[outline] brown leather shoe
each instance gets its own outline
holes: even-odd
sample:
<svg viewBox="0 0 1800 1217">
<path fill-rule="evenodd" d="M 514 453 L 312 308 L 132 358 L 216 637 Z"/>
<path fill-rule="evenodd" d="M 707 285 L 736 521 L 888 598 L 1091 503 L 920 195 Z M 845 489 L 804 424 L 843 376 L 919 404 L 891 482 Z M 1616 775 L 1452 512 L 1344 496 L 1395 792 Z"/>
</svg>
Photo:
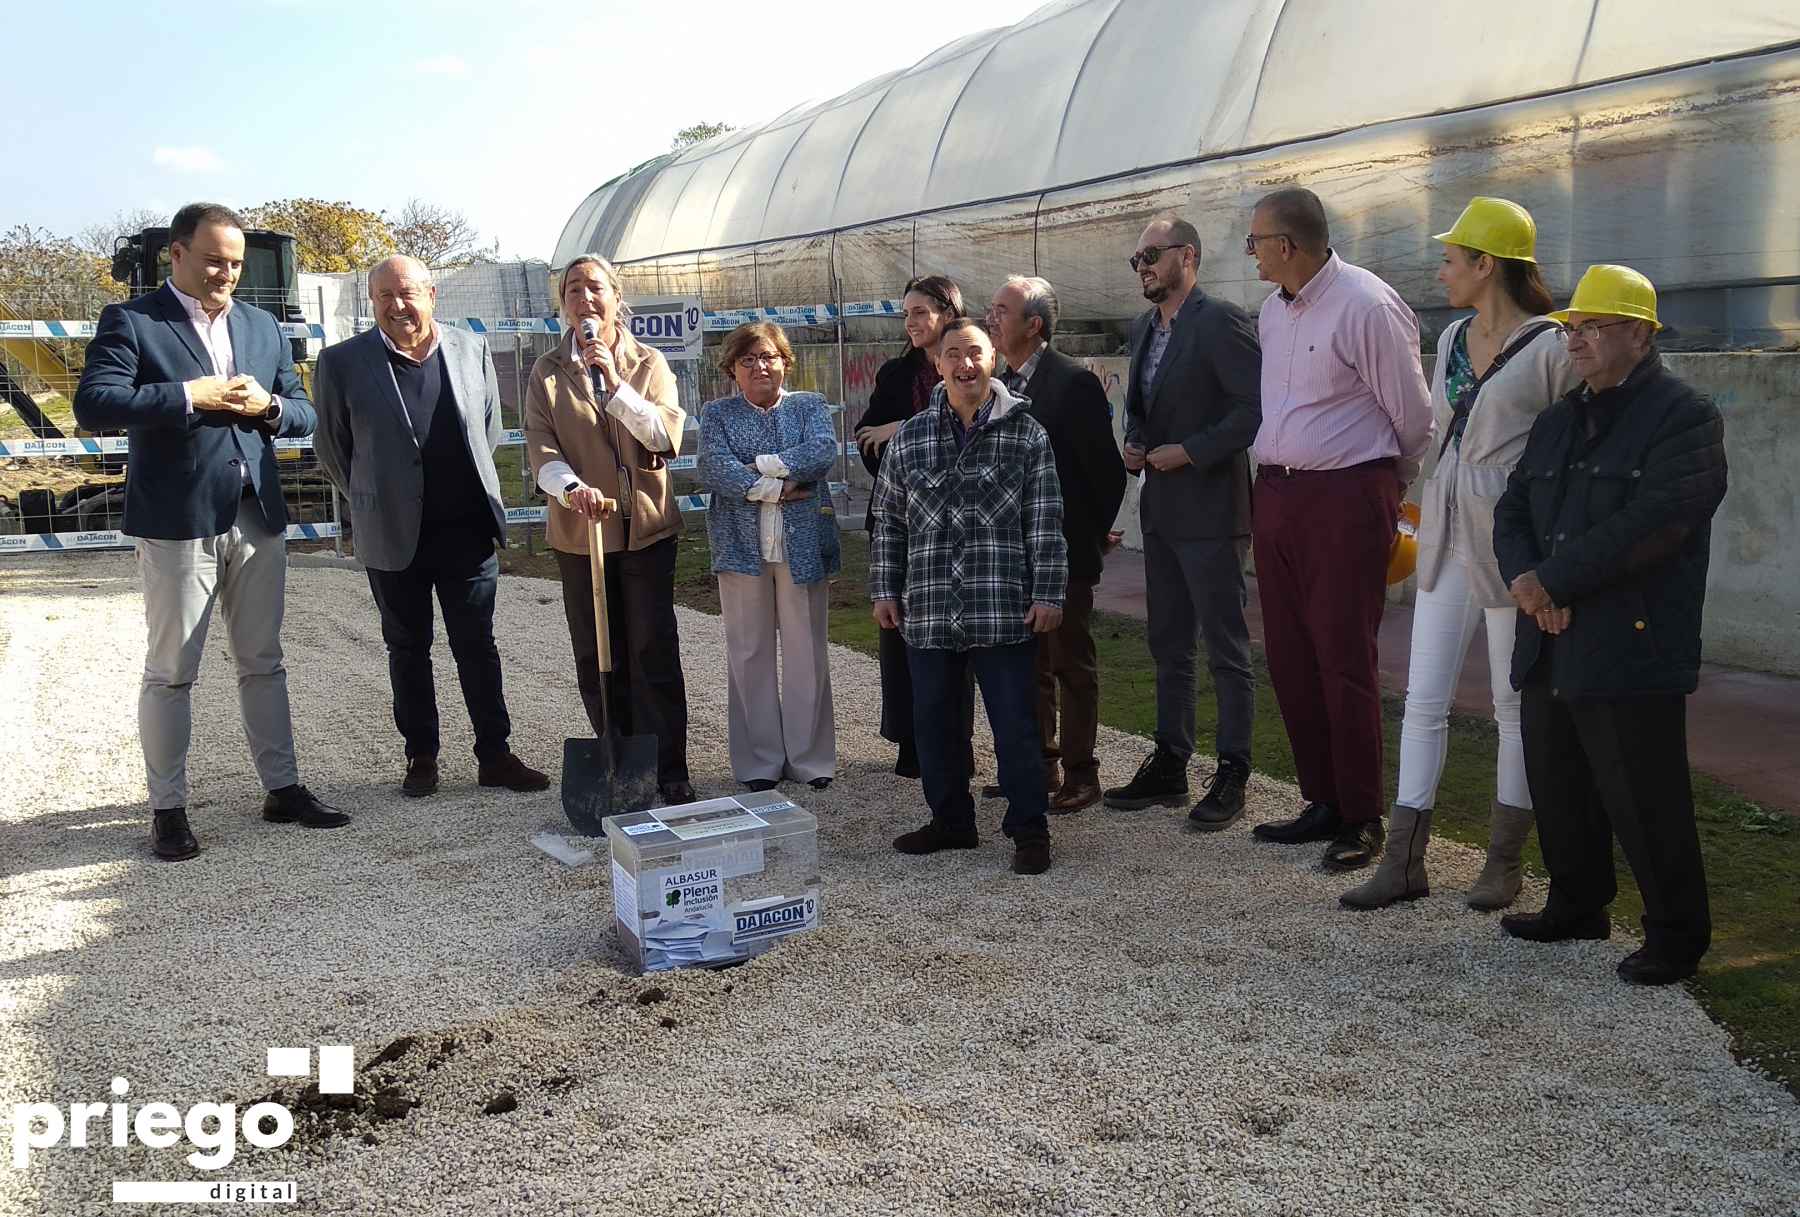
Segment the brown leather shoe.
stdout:
<svg viewBox="0 0 1800 1217">
<path fill-rule="evenodd" d="M 544 773 L 526 766 L 515 754 L 509 752 L 492 762 L 482 762 L 478 767 L 478 784 L 483 787 L 502 787 L 515 792 L 535 792 L 547 789 L 550 783 L 549 777 Z"/>
<path fill-rule="evenodd" d="M 1082 782 L 1064 786 L 1053 794 L 1049 801 L 1048 812 L 1053 815 L 1061 815 L 1072 814 L 1099 801 L 1101 797 L 1101 790 L 1097 783 Z"/>
</svg>

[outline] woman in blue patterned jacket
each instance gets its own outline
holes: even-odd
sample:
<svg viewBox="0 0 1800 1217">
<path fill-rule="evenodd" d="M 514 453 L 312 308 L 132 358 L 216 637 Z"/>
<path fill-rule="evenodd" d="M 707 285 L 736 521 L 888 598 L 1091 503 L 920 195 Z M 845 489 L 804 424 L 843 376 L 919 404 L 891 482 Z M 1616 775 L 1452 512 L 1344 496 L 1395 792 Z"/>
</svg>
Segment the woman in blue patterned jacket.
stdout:
<svg viewBox="0 0 1800 1217">
<path fill-rule="evenodd" d="M 701 413 L 699 474 L 712 493 L 707 524 L 727 638 L 729 749 L 734 776 L 751 790 L 768 790 L 787 777 L 822 790 L 830 784 L 835 766 L 835 730 L 829 673 L 827 631 L 828 577 L 839 570 L 836 521 L 820 507 L 828 499 L 827 476 L 838 449 L 826 399 L 817 393 L 785 391 L 782 381 L 793 362 L 792 348 L 780 326 L 763 321 L 738 327 L 724 342 L 718 366 L 738 384 L 738 394 L 705 404 Z M 782 653 L 777 687 L 777 641 Z"/>
</svg>

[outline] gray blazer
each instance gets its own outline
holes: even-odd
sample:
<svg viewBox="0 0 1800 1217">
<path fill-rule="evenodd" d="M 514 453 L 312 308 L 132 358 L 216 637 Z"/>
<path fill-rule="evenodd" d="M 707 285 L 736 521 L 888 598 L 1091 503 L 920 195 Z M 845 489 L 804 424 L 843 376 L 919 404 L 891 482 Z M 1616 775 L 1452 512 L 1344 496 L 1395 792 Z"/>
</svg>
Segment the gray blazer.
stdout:
<svg viewBox="0 0 1800 1217">
<path fill-rule="evenodd" d="M 412 563 L 417 549 L 423 505 L 424 475 L 419 446 L 390 366 L 388 350 L 378 329 L 322 349 L 313 377 L 313 400 L 319 420 L 314 442 L 320 464 L 349 503 L 356 534 L 356 553 L 367 568 L 402 571 Z M 504 436 L 497 374 L 485 338 L 439 322 L 439 340 L 472 461 L 488 497 L 498 543 L 504 544 L 505 512 L 492 453 Z"/>
<path fill-rule="evenodd" d="M 1125 407 L 1124 441 L 1149 450 L 1170 442 L 1184 446 L 1192 463 L 1167 473 L 1145 466 L 1139 508 L 1142 531 L 1174 541 L 1244 537 L 1250 533 L 1250 472 L 1247 452 L 1261 426 L 1261 350 L 1255 323 L 1238 306 L 1209 296 L 1196 285 L 1178 311 L 1167 348 L 1147 395 L 1142 390 L 1140 371 L 1149 346 L 1152 308 L 1133 323 Z"/>
</svg>

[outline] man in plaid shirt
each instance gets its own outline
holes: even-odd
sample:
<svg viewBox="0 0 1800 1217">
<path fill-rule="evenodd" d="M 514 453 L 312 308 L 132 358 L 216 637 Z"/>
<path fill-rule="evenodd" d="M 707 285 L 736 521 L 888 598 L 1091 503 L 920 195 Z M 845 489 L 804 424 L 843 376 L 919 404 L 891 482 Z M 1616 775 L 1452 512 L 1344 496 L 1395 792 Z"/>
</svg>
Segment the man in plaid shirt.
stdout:
<svg viewBox="0 0 1800 1217">
<path fill-rule="evenodd" d="M 918 855 L 977 846 L 978 839 L 956 704 L 971 667 L 980 685 L 998 753 L 1000 784 L 1009 804 L 1002 827 L 1015 844 L 1014 872 L 1042 874 L 1050 864 L 1046 785 L 1036 711 L 1036 635 L 1053 631 L 1060 624 L 1067 580 L 1067 553 L 1062 528 L 1062 496 L 1048 435 L 1025 408 L 1030 404 L 993 378 L 996 353 L 981 324 L 965 318 L 945 327 L 935 360 L 943 379 L 929 407 L 905 423 L 890 442 L 873 495 L 870 582 L 875 621 L 885 628 L 899 628 L 908 645 L 922 788 L 933 816 L 928 824 L 894 840 L 897 851 Z"/>
</svg>

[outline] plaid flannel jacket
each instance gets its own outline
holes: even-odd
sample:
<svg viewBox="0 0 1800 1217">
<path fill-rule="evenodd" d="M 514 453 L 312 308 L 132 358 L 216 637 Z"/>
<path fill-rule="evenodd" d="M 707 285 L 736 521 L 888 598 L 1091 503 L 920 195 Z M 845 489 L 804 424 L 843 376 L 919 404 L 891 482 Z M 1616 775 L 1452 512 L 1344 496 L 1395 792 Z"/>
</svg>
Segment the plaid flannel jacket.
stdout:
<svg viewBox="0 0 1800 1217">
<path fill-rule="evenodd" d="M 1067 584 L 1067 552 L 1062 530 L 1062 497 L 1048 434 L 1027 412 L 1029 402 L 991 379 L 994 400 L 990 420 L 977 428 L 959 453 L 943 385 L 935 387 L 931 406 L 906 422 L 890 441 L 872 497 L 871 600 L 898 599 L 902 606 L 902 634 L 910 647 L 957 651 L 1022 643 L 1034 637 L 1023 620 L 1032 602 L 1061 608 Z"/>
</svg>

